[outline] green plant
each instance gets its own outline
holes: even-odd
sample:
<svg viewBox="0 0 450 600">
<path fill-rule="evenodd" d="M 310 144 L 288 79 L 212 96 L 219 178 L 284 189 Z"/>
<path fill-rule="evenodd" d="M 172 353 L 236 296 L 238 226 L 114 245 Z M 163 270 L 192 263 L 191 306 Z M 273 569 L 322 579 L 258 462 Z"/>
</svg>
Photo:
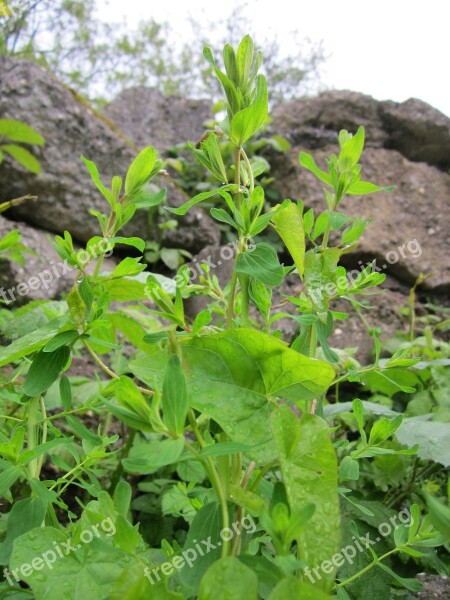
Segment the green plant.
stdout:
<svg viewBox="0 0 450 600">
<path fill-rule="evenodd" d="M 262 58 L 247 35 L 236 49 L 225 45 L 223 71 L 207 47 L 204 54 L 225 91 L 227 115 L 221 127 L 233 149 L 233 166 L 226 165 L 215 134 L 211 132 L 194 153 L 220 185 L 199 194 L 171 214 L 183 214 L 198 203 L 219 198 L 224 207 L 211 207 L 211 215 L 236 231 L 236 253 L 231 279 L 223 289 L 207 266 L 199 284 L 191 283 L 187 266 L 181 266 L 173 280 L 147 271 L 140 258 L 124 257 L 110 273 L 103 270 L 103 257 L 117 244 L 129 245 L 143 253 L 145 241 L 120 234 L 139 206 L 155 205 L 148 184 L 164 165 L 151 146 L 138 153 L 124 179 L 115 175 L 109 188 L 101 180 L 94 162 L 82 158 L 96 186 L 109 205 L 109 215 L 93 211 L 102 233 L 88 241 L 82 255 L 75 251 L 70 233 L 55 237 L 54 248 L 76 271 L 73 287 L 65 302 L 33 304 L 18 310 L 13 343 L 0 351 L 0 366 L 15 365 L 4 374 L 0 395 L 4 425 L 0 438 L 0 490 L 8 501 L 15 500 L 6 522 L 0 557 L 7 568 L 2 592 L 9 598 L 20 591 L 16 583 L 25 580 L 35 598 L 175 599 L 252 598 L 359 598 L 369 576 L 376 598 L 388 598 L 392 584 L 416 591 L 421 585 L 408 575 L 423 565 L 444 573 L 443 560 L 448 514 L 425 495 L 409 507 L 395 499 L 391 507 L 367 483 L 367 471 L 377 458 L 423 462 L 424 432 L 418 447 L 401 414 L 375 401 L 328 402 L 339 385 L 358 390 L 414 393 L 420 358 L 407 346 L 384 360 L 378 338 L 374 331 L 375 363 L 366 367 L 342 358 L 327 342 L 335 320 L 347 317 L 331 309 L 333 299 L 372 295 L 384 277 L 367 266 L 352 283 L 338 260 L 355 245 L 369 222 L 339 211 L 345 195 L 359 196 L 383 189 L 362 179 L 359 161 L 364 145 L 364 130 L 339 132 L 340 153 L 329 158 L 325 172 L 304 152 L 299 161 L 325 185 L 326 210 L 318 215 L 303 209 L 303 203 L 287 200 L 267 210 L 263 189 L 258 183 L 258 165 L 247 156 L 248 143 L 268 119 L 267 79 L 259 73 Z M 300 333 L 290 345 L 273 328 L 281 314 L 272 312 L 271 295 L 289 273 L 298 275 L 304 286 L 299 297 L 286 297 L 296 308 Z M 252 240 L 269 227 L 278 234 L 292 259 L 292 265 L 282 266 L 272 245 Z M 71 375 L 69 366 L 83 353 L 89 355 L 102 376 L 93 381 Z M 207 308 L 189 320 L 183 301 L 196 293 L 212 298 Z M 372 540 L 377 530 L 385 539 Z M 93 261 L 92 275 L 85 269 Z"/>
</svg>

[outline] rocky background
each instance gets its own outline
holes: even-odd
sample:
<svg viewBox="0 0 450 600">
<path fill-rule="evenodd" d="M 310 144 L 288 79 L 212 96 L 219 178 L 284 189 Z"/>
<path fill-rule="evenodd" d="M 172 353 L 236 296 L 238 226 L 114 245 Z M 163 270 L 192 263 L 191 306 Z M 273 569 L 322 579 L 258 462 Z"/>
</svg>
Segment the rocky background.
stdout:
<svg viewBox="0 0 450 600">
<path fill-rule="evenodd" d="M 346 258 L 348 268 L 358 268 L 373 258 L 387 275 L 384 294 L 369 298 L 374 308 L 366 314 L 369 325 L 381 324 L 386 338 L 405 326 L 400 309 L 406 305 L 409 290 L 421 272 L 430 275 L 419 288 L 420 302 L 446 303 L 450 289 L 450 264 L 448 258 L 450 243 L 450 119 L 430 106 L 413 98 L 403 103 L 379 102 L 358 92 L 325 92 L 317 98 L 293 101 L 276 107 L 272 112 L 271 132 L 287 137 L 292 146 L 288 154 L 272 153 L 269 158 L 275 180 L 273 185 L 282 198 L 303 199 L 307 207 L 324 206 L 321 185 L 297 163 L 299 151 L 308 150 L 320 164 L 326 155 L 337 151 L 337 132 L 343 128 L 354 133 L 360 124 L 366 127 L 366 149 L 362 161 L 364 178 L 382 185 L 396 185 L 395 192 L 377 194 L 361 199 L 353 197 L 343 202 L 342 209 L 346 213 L 374 217 L 357 251 Z M 0 62 L 0 118 L 14 118 L 30 124 L 44 136 L 46 145 L 33 151 L 42 164 L 42 174 L 37 176 L 25 171 L 17 163 L 6 160 L 0 169 L 0 199 L 4 201 L 30 193 L 39 196 L 38 203 L 23 204 L 0 217 L 0 237 L 15 227 L 22 233 L 23 243 L 36 252 L 23 266 L 3 260 L 0 266 L 0 287 L 9 288 L 29 278 L 58 259 L 46 236 L 69 230 L 80 244 L 98 233 L 96 220 L 88 213 L 89 209 L 104 210 L 103 200 L 91 183 L 89 174 L 79 159 L 80 153 L 97 163 L 102 179 L 108 181 L 115 174 L 124 174 L 137 150 L 147 145 L 154 145 L 164 157 L 171 147 L 189 140 L 198 140 L 205 131 L 204 123 L 212 118 L 208 102 L 177 98 L 166 99 L 152 89 L 134 88 L 123 93 L 100 114 L 46 71 L 31 62 L 2 58 Z M 165 247 L 183 248 L 200 258 L 220 252 L 220 232 L 209 214 L 201 208 L 193 208 L 179 223 L 177 230 L 167 230 L 162 241 Z M 336 327 L 332 342 L 339 347 L 358 347 L 362 359 L 370 354 L 371 340 L 355 314 L 342 329 Z M 125 233 L 152 240 L 152 231 L 146 210 L 138 212 Z M 71 278 L 70 274 L 47 289 L 32 290 L 23 300 L 58 296 L 70 286 Z M 178 206 L 188 199 L 167 176 L 157 182 L 168 189 L 168 204 Z M 225 283 L 231 264 L 229 260 L 215 271 Z M 285 290 L 291 294 L 298 291 L 296 282 L 287 281 Z M 292 323 L 280 323 L 287 334 L 293 334 Z M 396 252 L 400 260 L 393 262 L 385 260 L 394 256 Z M 193 311 L 198 307 L 193 300 L 189 308 Z M 418 314 L 424 310 L 419 302 Z"/>
</svg>

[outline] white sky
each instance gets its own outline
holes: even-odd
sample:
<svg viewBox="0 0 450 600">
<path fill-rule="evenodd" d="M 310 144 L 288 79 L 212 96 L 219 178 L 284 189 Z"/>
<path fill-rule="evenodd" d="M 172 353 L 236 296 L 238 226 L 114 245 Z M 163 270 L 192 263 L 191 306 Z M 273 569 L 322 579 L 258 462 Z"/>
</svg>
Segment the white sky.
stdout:
<svg viewBox="0 0 450 600">
<path fill-rule="evenodd" d="M 419 98 L 450 116 L 450 85 L 449 81 L 450 37 L 450 2 L 446 0 L 378 0 L 369 2 L 362 0 L 248 0 L 246 14 L 254 20 L 256 35 L 260 30 L 266 35 L 274 30 L 284 42 L 287 53 L 292 45 L 291 30 L 297 30 L 301 36 L 316 41 L 322 40 L 328 59 L 322 70 L 322 83 L 328 88 L 353 90 L 369 94 L 380 100 L 404 101 L 411 97 Z M 236 0 L 161 0 L 157 2 L 141 0 L 97 0 L 101 18 L 121 22 L 125 17 L 132 28 L 140 19 L 153 17 L 157 22 L 168 21 L 182 37 L 186 16 L 190 13 L 199 21 L 225 18 L 240 1 Z"/>
</svg>

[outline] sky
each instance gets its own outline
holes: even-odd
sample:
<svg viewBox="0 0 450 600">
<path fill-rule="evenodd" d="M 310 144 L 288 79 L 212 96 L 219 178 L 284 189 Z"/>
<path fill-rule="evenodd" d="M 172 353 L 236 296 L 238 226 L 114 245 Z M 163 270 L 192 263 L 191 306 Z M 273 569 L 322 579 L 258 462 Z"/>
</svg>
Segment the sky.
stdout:
<svg viewBox="0 0 450 600">
<path fill-rule="evenodd" d="M 425 101 L 450 117 L 450 83 L 449 79 L 450 37 L 450 4 L 445 0 L 428 0 L 424 2 L 405 0 L 379 0 L 375 1 L 335 0 L 248 0 L 245 12 L 254 22 L 256 44 L 258 31 L 264 32 L 264 36 L 278 35 L 286 54 L 292 49 L 293 39 L 291 33 L 295 29 L 302 38 L 310 38 L 313 43 L 322 41 L 327 59 L 321 70 L 321 82 L 326 89 L 347 89 L 368 94 L 379 100 L 392 100 L 401 102 L 413 97 Z M 154 18 L 157 22 L 168 21 L 181 38 L 186 30 L 186 18 L 190 13 L 197 21 L 204 22 L 227 17 L 240 0 L 222 0 L 221 4 L 208 0 L 165 0 L 158 2 L 138 0 L 97 0 L 99 15 L 105 20 L 121 22 L 126 18 L 131 28 L 142 19 Z"/>
</svg>

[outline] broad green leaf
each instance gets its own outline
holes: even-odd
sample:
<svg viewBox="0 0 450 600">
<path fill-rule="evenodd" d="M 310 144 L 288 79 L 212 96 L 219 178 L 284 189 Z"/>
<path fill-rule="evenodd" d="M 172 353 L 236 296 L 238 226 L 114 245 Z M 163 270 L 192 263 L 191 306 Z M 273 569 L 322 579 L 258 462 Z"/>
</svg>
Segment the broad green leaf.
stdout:
<svg viewBox="0 0 450 600">
<path fill-rule="evenodd" d="M 115 582 L 123 569 L 130 564 L 130 556 L 121 549 L 113 546 L 111 537 L 94 538 L 89 544 L 82 544 L 73 551 L 66 554 L 65 545 L 71 538 L 71 534 L 52 527 L 38 527 L 17 538 L 14 545 L 10 565 L 10 569 L 19 569 L 22 578 L 30 587 L 36 600 L 85 600 L 89 598 L 106 599 L 111 597 L 115 586 Z M 31 564 L 35 557 L 43 558 L 39 568 L 25 574 L 21 567 L 25 564 Z M 55 544 L 59 546 L 63 554 L 63 558 L 59 557 L 55 550 Z"/>
<path fill-rule="evenodd" d="M 250 568 L 246 566 L 235 557 L 231 556 L 221 559 L 213 563 L 206 572 L 200 583 L 198 596 L 198 600 L 257 600 L 258 596 L 257 592 L 258 582 L 257 576 Z"/>
<path fill-rule="evenodd" d="M 173 432 L 178 436 L 183 435 L 187 414 L 189 407 L 189 403 L 185 377 L 181 367 L 179 359 L 175 354 L 169 358 L 164 378 L 162 402 L 163 414 L 163 421 L 169 431 Z"/>
<path fill-rule="evenodd" d="M 305 152 L 301 152 L 299 155 L 299 159 L 300 165 L 313 173 L 319 180 L 328 185 L 332 186 L 331 178 L 329 174 L 320 169 L 316 164 L 313 157 L 309 154 Z"/>
<path fill-rule="evenodd" d="M 237 256 L 235 269 L 238 274 L 248 275 L 268 286 L 274 287 L 280 285 L 284 277 L 284 271 L 282 266 L 279 262 L 276 252 L 272 246 L 264 242 L 259 242 L 251 251 L 241 253 Z"/>
<path fill-rule="evenodd" d="M 328 600 L 329 596 L 320 590 L 317 585 L 313 586 L 307 583 L 299 581 L 299 579 L 292 577 L 287 577 L 279 582 L 269 597 L 269 600 Z"/>
<path fill-rule="evenodd" d="M 6 537 L 0 545 L 0 564 L 8 564 L 13 547 L 14 542 L 18 537 L 36 527 L 40 527 L 44 520 L 47 508 L 47 503 L 40 498 L 36 497 L 30 497 L 18 501 L 14 503 L 8 516 Z"/>
<path fill-rule="evenodd" d="M 125 181 L 125 191 L 127 195 L 131 194 L 137 189 L 143 186 L 154 174 L 155 164 L 159 170 L 160 166 L 157 162 L 157 152 L 153 147 L 149 146 L 139 152 L 139 153 L 133 161 L 128 170 Z"/>
<path fill-rule="evenodd" d="M 9 140 L 37 145 L 43 145 L 45 142 L 44 138 L 39 134 L 30 126 L 17 120 L 7 119 L 0 119 L 0 135 L 8 138 Z"/>
<path fill-rule="evenodd" d="M 17 145 L 2 145 L 1 150 L 7 153 L 28 170 L 33 173 L 37 174 L 41 174 L 41 167 L 38 160 L 27 150 Z"/>
<path fill-rule="evenodd" d="M 251 105 L 235 114 L 231 120 L 230 129 L 230 140 L 235 146 L 240 147 L 254 135 L 266 121 L 268 109 L 268 95 L 266 78 L 262 75 L 256 76 L 256 91 L 255 98 Z"/>
<path fill-rule="evenodd" d="M 304 271 L 305 249 L 305 236 L 302 216 L 297 206 L 291 202 L 275 214 L 272 220 L 278 233 L 292 257 L 301 277 L 303 277 Z"/>
<path fill-rule="evenodd" d="M 70 349 L 66 346 L 62 346 L 51 352 L 40 351 L 34 358 L 26 377 L 23 388 L 25 394 L 31 397 L 38 396 L 47 390 L 58 377 L 60 373 L 65 366 L 70 356 Z"/>
<path fill-rule="evenodd" d="M 199 585 L 202 578 L 209 566 L 219 559 L 221 555 L 221 548 L 217 542 L 222 542 L 220 535 L 223 526 L 221 510 L 219 502 L 212 502 L 202 507 L 195 515 L 188 532 L 184 546 L 183 552 L 181 555 L 186 557 L 185 565 L 180 571 L 180 577 L 182 584 L 188 586 L 191 593 L 190 596 L 195 596 Z M 202 557 L 196 549 L 195 544 L 200 540 L 210 541 L 213 545 Z M 229 509 L 231 523 L 233 516 L 233 510 L 230 504 Z"/>
<path fill-rule="evenodd" d="M 272 439 L 269 423 L 269 416 L 275 400 L 279 398 L 292 402 L 299 402 L 316 398 L 327 390 L 334 376 L 334 370 L 327 363 L 306 357 L 289 348 L 282 342 L 266 334 L 250 329 L 244 328 L 232 331 L 227 331 L 182 341 L 183 361 L 192 406 L 218 422 L 233 442 L 248 444 L 249 440 L 262 446 L 246 453 L 258 460 L 269 460 L 275 456 L 273 446 L 264 443 Z M 154 346 L 149 346 L 149 353 L 144 357 L 130 362 L 129 367 L 136 376 L 152 387 L 161 388 L 163 376 L 167 362 L 167 353 Z"/>
<path fill-rule="evenodd" d="M 239 229 L 238 228 L 235 222 L 229 213 L 227 213 L 224 209 L 216 208 L 215 209 L 214 207 L 210 209 L 210 213 L 212 217 L 218 221 L 223 222 L 228 224 L 235 229 Z"/>
<path fill-rule="evenodd" d="M 272 427 L 278 451 L 283 479 L 291 510 L 300 505 L 311 503 L 315 504 L 315 512 L 301 534 L 299 540 L 299 555 L 309 568 L 319 565 L 325 560 L 329 560 L 339 549 L 340 537 L 340 515 L 338 493 L 338 471 L 336 455 L 330 437 L 329 428 L 325 421 L 314 415 L 305 415 L 299 420 L 287 406 L 280 406 L 273 414 L 271 419 Z M 324 574 L 321 582 L 316 586 L 329 590 L 334 582 L 334 572 L 328 575 Z"/>
<path fill-rule="evenodd" d="M 419 443 L 418 456 L 425 460 L 432 460 L 441 464 L 446 467 L 450 467 L 450 445 L 448 441 L 450 437 L 450 423 L 443 423 L 435 421 L 423 421 L 414 419 L 404 421 L 397 430 L 395 435 L 400 443 L 410 448 Z"/>
<path fill-rule="evenodd" d="M 145 574 L 143 564 L 138 561 L 126 567 L 118 578 L 114 583 L 112 592 L 108 599 L 109 600 L 183 600 L 185 596 L 167 589 L 167 583 L 164 581 L 158 581 L 155 574 L 152 575 L 151 568 L 148 568 L 148 575 Z M 156 574 L 161 578 L 160 572 Z"/>
<path fill-rule="evenodd" d="M 146 442 L 142 442 L 135 445 L 131 450 L 127 458 L 121 461 L 126 471 L 136 474 L 147 474 L 152 473 L 163 467 L 177 462 L 183 451 L 184 445 L 184 437 L 176 439 L 166 439 L 162 441 Z"/>
</svg>

